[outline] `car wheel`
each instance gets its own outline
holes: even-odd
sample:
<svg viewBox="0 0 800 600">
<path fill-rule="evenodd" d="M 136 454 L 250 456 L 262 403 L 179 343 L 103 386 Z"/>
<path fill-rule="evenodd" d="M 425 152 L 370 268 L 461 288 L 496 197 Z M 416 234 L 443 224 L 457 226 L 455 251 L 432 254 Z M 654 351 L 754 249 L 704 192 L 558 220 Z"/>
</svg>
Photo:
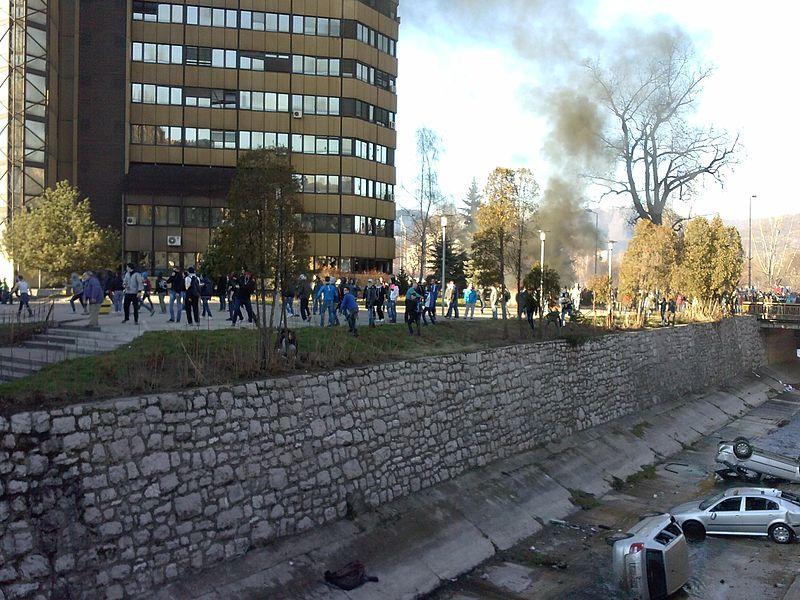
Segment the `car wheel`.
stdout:
<svg viewBox="0 0 800 600">
<path fill-rule="evenodd" d="M 770 539 L 779 544 L 788 544 L 793 540 L 794 534 L 791 528 L 784 524 L 779 523 L 770 527 L 769 534 Z"/>
<path fill-rule="evenodd" d="M 685 538 L 691 542 L 702 541 L 706 538 L 706 531 L 704 526 L 700 523 L 696 521 L 686 521 L 682 527 Z"/>
<path fill-rule="evenodd" d="M 749 441 L 745 438 L 737 438 L 733 443 L 733 448 L 734 454 L 737 458 L 741 460 L 745 460 L 751 457 L 753 453 L 753 448 Z"/>
</svg>

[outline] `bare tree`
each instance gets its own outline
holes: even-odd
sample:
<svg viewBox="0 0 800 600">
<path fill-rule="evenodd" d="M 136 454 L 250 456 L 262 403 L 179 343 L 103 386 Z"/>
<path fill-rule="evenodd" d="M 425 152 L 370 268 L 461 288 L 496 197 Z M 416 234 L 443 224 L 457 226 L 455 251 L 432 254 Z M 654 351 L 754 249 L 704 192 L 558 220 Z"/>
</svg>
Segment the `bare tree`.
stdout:
<svg viewBox="0 0 800 600">
<path fill-rule="evenodd" d="M 770 289 L 776 285 L 784 285 L 788 283 L 787 278 L 792 275 L 792 267 L 798 254 L 798 248 L 795 243 L 797 232 L 795 221 L 795 216 L 787 216 L 758 220 L 758 233 L 754 238 L 755 251 L 753 256 L 759 269 L 763 274 L 765 282 Z"/>
<path fill-rule="evenodd" d="M 429 236 L 431 232 L 431 218 L 442 201 L 442 197 L 438 185 L 438 163 L 441 150 L 441 142 L 436 132 L 428 128 L 424 127 L 417 130 L 417 154 L 419 162 L 419 174 L 415 196 L 417 201 L 418 218 L 414 222 L 412 228 L 412 236 L 419 249 L 419 280 L 424 279 L 429 245 Z"/>
<path fill-rule="evenodd" d="M 606 194 L 630 195 L 638 218 L 662 225 L 665 208 L 673 194 L 690 195 L 693 186 L 708 176 L 722 185 L 725 169 L 733 163 L 738 144 L 738 137 L 731 140 L 727 133 L 711 126 L 699 127 L 690 123 L 689 118 L 694 111 L 704 84 L 712 73 L 711 69 L 697 66 L 693 53 L 687 42 L 678 39 L 669 41 L 662 55 L 637 68 L 623 61 L 610 69 L 604 69 L 597 61 L 587 64 L 588 73 L 599 94 L 599 104 L 608 114 L 611 124 L 600 135 L 600 145 L 615 158 L 617 170 L 613 175 L 592 177 L 596 182 L 606 188 Z"/>
</svg>

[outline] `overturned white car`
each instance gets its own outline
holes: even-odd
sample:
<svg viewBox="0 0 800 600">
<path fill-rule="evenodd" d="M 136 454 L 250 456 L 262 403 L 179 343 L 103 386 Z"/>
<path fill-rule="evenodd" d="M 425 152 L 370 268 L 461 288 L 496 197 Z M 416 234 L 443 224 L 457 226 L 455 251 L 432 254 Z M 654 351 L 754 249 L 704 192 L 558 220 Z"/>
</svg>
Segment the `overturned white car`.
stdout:
<svg viewBox="0 0 800 600">
<path fill-rule="evenodd" d="M 766 477 L 783 480 L 795 483 L 800 483 L 800 460 L 760 449 L 752 445 L 746 438 L 739 437 L 731 441 L 719 442 L 716 462 L 725 465 L 726 469 L 718 470 L 717 474 L 724 479 L 740 477 L 749 482 L 755 483 Z"/>
</svg>

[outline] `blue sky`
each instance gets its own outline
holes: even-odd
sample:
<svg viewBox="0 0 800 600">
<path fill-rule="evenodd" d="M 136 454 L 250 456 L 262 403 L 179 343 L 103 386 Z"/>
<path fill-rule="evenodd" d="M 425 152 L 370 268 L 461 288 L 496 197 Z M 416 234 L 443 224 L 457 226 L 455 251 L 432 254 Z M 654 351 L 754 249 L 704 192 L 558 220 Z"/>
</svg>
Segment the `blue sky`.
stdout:
<svg viewBox="0 0 800 600">
<path fill-rule="evenodd" d="M 735 171 L 727 177 L 724 190 L 711 181 L 683 211 L 698 214 L 720 213 L 726 219 L 746 219 L 749 196 L 757 194 L 754 216 L 800 212 L 793 176 L 799 165 L 794 148 L 800 136 L 800 123 L 797 117 L 797 58 L 800 54 L 797 25 L 800 21 L 800 3 L 789 0 L 769 0 L 758 3 L 741 0 L 674 0 L 667 2 L 644 0 L 551 0 L 407 0 L 410 6 L 401 3 L 402 26 L 398 50 L 400 62 L 398 124 L 398 203 L 410 206 L 416 170 L 414 132 L 422 125 L 437 130 L 446 148 L 441 160 L 441 187 L 446 195 L 460 201 L 474 176 L 481 184 L 494 166 L 530 167 L 543 185 L 554 169 L 542 147 L 551 124 L 536 108 L 530 91 L 550 84 L 559 73 L 543 72 L 541 64 L 549 61 L 545 50 L 536 65 L 515 48 L 547 37 L 551 49 L 582 45 L 581 26 L 600 38 L 613 36 L 623 26 L 644 30 L 675 25 L 688 32 L 704 62 L 717 67 L 713 78 L 707 84 L 697 117 L 740 136 L 743 147 Z M 476 6 L 484 14 L 467 21 L 457 19 L 452 12 L 431 10 L 435 6 Z M 530 39 L 513 39 L 509 19 L 517 18 L 530 24 Z M 603 201 L 590 191 L 589 205 L 613 206 L 611 199 Z M 563 10 L 564 17 L 548 11 L 548 6 Z"/>
</svg>

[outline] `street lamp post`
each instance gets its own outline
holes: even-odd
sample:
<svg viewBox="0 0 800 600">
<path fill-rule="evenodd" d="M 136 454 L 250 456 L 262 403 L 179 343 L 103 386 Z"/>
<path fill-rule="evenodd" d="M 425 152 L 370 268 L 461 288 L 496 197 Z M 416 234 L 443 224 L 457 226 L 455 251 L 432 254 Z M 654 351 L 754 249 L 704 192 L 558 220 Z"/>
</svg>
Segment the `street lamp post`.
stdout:
<svg viewBox="0 0 800 600">
<path fill-rule="evenodd" d="M 586 211 L 595 215 L 596 219 L 595 234 L 595 241 L 594 264 L 594 276 L 597 277 L 598 265 L 599 241 L 599 213 L 592 209 L 586 209 Z"/>
<path fill-rule="evenodd" d="M 545 259 L 545 251 L 546 233 L 544 230 L 540 230 L 541 251 L 540 258 L 540 320 L 544 315 L 545 304 L 544 293 L 544 281 Z"/>
<path fill-rule="evenodd" d="M 609 280 L 608 299 L 608 322 L 609 328 L 613 326 L 613 276 L 612 265 L 614 245 L 617 241 L 609 240 L 608 243 L 608 276 Z"/>
<path fill-rule="evenodd" d="M 439 287 L 439 293 L 441 294 L 442 310 L 442 315 L 444 316 L 446 310 L 444 289 L 446 277 L 446 230 L 448 221 L 446 215 L 441 216 L 442 238 L 442 275 Z"/>
<path fill-rule="evenodd" d="M 749 221 L 748 264 L 748 295 L 752 287 L 752 258 L 753 260 L 752 251 L 752 210 L 753 200 L 758 197 L 755 195 L 751 195 L 749 203 Z"/>
</svg>

